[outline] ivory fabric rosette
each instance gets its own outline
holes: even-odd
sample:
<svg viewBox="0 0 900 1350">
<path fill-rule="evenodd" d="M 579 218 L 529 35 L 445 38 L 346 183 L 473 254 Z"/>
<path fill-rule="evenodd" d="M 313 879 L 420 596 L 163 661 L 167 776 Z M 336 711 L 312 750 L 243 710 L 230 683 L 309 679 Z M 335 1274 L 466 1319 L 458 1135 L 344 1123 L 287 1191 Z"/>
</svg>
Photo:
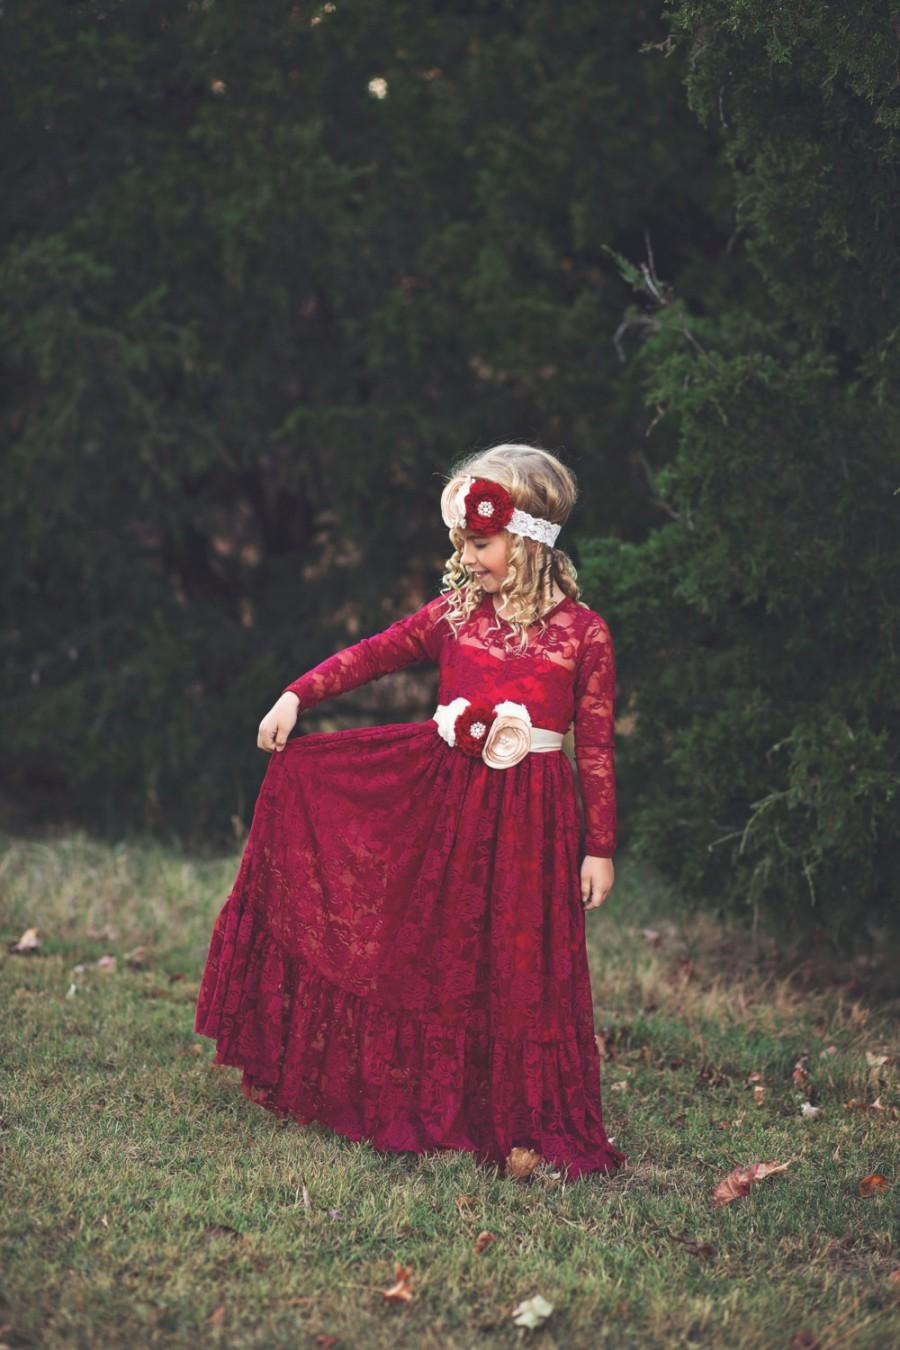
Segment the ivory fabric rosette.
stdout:
<svg viewBox="0 0 900 1350">
<path fill-rule="evenodd" d="M 509 767 L 519 762 L 529 753 L 531 746 L 531 717 L 525 704 L 509 701 L 504 701 L 495 705 L 494 710 L 496 714 L 482 752 L 482 758 L 489 767 L 501 769 Z"/>
</svg>

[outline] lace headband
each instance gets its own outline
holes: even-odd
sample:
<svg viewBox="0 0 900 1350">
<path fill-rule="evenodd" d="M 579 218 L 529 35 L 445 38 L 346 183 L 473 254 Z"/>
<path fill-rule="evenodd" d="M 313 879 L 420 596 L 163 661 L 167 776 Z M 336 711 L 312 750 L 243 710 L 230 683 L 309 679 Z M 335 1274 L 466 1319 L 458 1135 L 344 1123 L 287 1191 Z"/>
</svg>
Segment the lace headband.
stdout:
<svg viewBox="0 0 900 1350">
<path fill-rule="evenodd" d="M 502 485 L 491 480 L 467 476 L 450 500 L 448 509 L 442 510 L 442 518 L 447 528 L 467 529 L 475 533 L 491 534 L 505 528 L 513 532 L 553 546 L 562 526 L 516 508 L 507 489 Z"/>
</svg>

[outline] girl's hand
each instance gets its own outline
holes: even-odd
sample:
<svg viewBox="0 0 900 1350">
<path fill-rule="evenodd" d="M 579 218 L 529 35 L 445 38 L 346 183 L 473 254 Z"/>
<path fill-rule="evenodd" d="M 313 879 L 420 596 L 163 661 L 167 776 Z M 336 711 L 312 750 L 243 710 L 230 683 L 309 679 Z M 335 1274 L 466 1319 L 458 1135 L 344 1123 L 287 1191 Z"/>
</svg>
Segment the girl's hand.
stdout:
<svg viewBox="0 0 900 1350">
<path fill-rule="evenodd" d="M 298 695 L 286 690 L 260 722 L 257 747 L 267 752 L 283 750 L 286 741 L 294 727 L 298 718 L 299 700 Z"/>
<path fill-rule="evenodd" d="M 581 883 L 581 895 L 585 910 L 593 909 L 604 903 L 613 888 L 614 882 L 614 868 L 612 859 L 587 855 L 583 860 L 580 877 Z"/>
</svg>

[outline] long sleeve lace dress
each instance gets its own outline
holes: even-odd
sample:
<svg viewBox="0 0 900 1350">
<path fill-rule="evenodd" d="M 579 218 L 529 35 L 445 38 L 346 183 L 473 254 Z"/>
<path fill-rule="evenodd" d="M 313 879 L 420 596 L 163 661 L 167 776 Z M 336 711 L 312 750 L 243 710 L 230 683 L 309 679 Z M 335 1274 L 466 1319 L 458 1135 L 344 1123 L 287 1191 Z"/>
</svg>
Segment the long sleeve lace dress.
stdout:
<svg viewBox="0 0 900 1350">
<path fill-rule="evenodd" d="M 320 1122 L 347 1137 L 389 1151 L 453 1148 L 501 1165 L 513 1146 L 534 1148 L 572 1179 L 588 1171 L 614 1172 L 628 1161 L 605 1135 L 580 882 L 581 856 L 613 856 L 617 838 L 613 730 L 615 675 L 613 644 L 605 619 L 567 596 L 530 629 L 528 649 L 517 655 L 501 643 L 502 624 L 488 594 L 455 634 L 443 617 L 448 599 L 440 594 L 411 615 L 331 656 L 290 684 L 303 710 L 393 671 L 425 661 L 439 665 L 438 701 L 523 702 L 534 726 L 564 733 L 572 723 L 585 818 L 582 832 L 571 762 L 561 750 L 533 753 L 499 770 L 442 739 L 434 719 L 295 736 L 269 760 L 233 889 L 215 920 L 197 1003 L 195 1031 L 216 1040 L 215 1064 L 239 1067 L 243 1094 L 283 1117 Z"/>
</svg>

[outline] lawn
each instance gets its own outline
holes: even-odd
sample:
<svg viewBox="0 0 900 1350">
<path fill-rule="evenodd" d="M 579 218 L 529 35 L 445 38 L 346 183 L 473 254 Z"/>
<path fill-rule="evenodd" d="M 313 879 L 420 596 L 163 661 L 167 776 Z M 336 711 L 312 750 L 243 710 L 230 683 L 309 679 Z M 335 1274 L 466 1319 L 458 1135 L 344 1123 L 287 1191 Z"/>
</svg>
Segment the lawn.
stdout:
<svg viewBox="0 0 900 1350">
<path fill-rule="evenodd" d="M 587 916 L 597 1032 L 605 1046 L 603 1102 L 607 1131 L 632 1160 L 624 1173 L 565 1181 L 543 1164 L 523 1180 L 480 1167 L 468 1154 L 386 1155 L 317 1127 L 279 1120 L 241 1095 L 237 1069 L 211 1067 L 213 1044 L 193 1032 L 194 1005 L 212 920 L 230 890 L 240 854 L 205 863 L 139 840 L 108 846 L 78 832 L 4 838 L 0 862 L 3 1196 L 0 1343 L 9 1346 L 259 1346 L 468 1347 L 478 1344 L 554 1347 L 755 1346 L 883 1347 L 900 1343 L 900 1257 L 896 1252 L 898 1122 L 896 957 L 839 961 L 794 954 L 738 925 L 685 915 L 656 879 L 621 857 L 611 901 Z M 714 1189 L 734 1169 L 758 1162 L 786 1164 L 728 1203 L 715 1204 Z M 515 1309 L 540 1295 L 535 1327 L 518 1325 Z M 28 956 L 9 949 L 32 927 L 40 945 Z"/>
</svg>

